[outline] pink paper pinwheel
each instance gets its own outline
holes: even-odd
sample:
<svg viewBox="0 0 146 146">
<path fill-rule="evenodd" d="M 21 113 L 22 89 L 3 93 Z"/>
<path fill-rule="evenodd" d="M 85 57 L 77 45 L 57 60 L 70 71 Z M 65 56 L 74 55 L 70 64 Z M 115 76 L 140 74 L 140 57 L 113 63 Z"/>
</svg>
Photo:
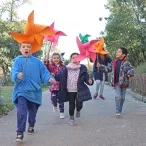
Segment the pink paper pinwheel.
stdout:
<svg viewBox="0 0 146 146">
<path fill-rule="evenodd" d="M 57 30 L 54 29 L 54 21 L 50 26 L 50 27 L 53 31 L 55 34 L 55 36 L 49 36 L 49 35 L 44 37 L 44 40 L 49 41 L 53 43 L 53 46 L 51 47 L 55 48 L 56 44 L 57 45 L 59 37 L 62 36 L 66 36 L 66 34 L 64 32 Z"/>
<path fill-rule="evenodd" d="M 76 40 L 80 53 L 75 59 L 77 61 L 81 61 L 87 58 L 89 58 L 94 62 L 96 59 L 96 53 L 94 49 L 93 50 L 93 45 L 99 41 L 97 40 L 93 40 L 89 42 L 82 44 L 78 37 L 77 36 Z"/>
</svg>

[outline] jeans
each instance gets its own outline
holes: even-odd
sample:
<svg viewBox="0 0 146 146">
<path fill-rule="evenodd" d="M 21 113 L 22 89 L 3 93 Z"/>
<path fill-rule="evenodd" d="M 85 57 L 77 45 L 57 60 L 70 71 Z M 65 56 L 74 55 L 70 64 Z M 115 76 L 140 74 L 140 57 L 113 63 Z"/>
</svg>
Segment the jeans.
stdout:
<svg viewBox="0 0 146 146">
<path fill-rule="evenodd" d="M 51 101 L 54 107 L 57 107 L 58 97 L 58 91 L 52 91 L 51 94 Z M 64 103 L 59 103 L 59 105 L 60 113 L 64 113 Z"/>
<path fill-rule="evenodd" d="M 29 101 L 24 97 L 18 97 L 16 106 L 17 108 L 17 132 L 21 133 L 25 132 L 26 127 L 27 115 L 28 113 L 28 122 L 30 127 L 34 127 L 36 121 L 36 117 L 37 111 L 39 107 L 39 105 L 35 103 Z"/>
<path fill-rule="evenodd" d="M 116 113 L 121 113 L 123 108 L 123 106 L 125 99 L 126 92 L 126 88 L 120 88 L 118 83 L 117 85 L 116 83 L 115 90 L 116 96 L 115 97 L 116 109 Z"/>
<path fill-rule="evenodd" d="M 76 110 L 79 111 L 81 110 L 83 106 L 83 102 L 80 102 L 77 98 L 77 92 L 70 92 L 68 93 L 69 99 L 69 114 L 70 116 L 74 116 L 75 106 L 76 108 Z"/>
<path fill-rule="evenodd" d="M 100 95 L 103 95 L 104 86 L 105 78 L 105 74 L 103 72 L 103 81 L 99 80 L 96 80 L 96 93 L 98 96 L 99 87 L 100 89 Z"/>
</svg>

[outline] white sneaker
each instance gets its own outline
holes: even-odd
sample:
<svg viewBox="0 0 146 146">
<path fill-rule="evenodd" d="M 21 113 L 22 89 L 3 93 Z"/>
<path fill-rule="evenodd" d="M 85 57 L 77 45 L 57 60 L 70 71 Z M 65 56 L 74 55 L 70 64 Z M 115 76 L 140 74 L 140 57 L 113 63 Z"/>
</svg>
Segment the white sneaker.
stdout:
<svg viewBox="0 0 146 146">
<path fill-rule="evenodd" d="M 122 115 L 120 113 L 116 113 L 116 117 L 120 117 Z"/>
<path fill-rule="evenodd" d="M 57 107 L 54 107 L 53 105 L 53 112 L 57 112 Z"/>
<path fill-rule="evenodd" d="M 64 119 L 65 118 L 64 113 L 60 113 L 60 119 Z"/>
</svg>

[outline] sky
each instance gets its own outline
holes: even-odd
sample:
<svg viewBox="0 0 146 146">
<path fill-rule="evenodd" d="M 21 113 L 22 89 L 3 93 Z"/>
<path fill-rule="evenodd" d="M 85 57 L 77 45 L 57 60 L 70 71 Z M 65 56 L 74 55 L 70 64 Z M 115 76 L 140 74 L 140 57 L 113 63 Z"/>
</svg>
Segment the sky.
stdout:
<svg viewBox="0 0 146 146">
<path fill-rule="evenodd" d="M 65 37 L 60 37 L 59 39 L 58 46 L 57 46 L 61 51 L 62 52 L 66 52 L 65 57 L 65 59 L 69 57 L 71 53 L 75 52 L 79 52 L 76 42 L 76 38 L 79 34 L 80 33 L 85 34 L 89 33 L 92 37 L 89 39 L 92 39 L 99 36 L 100 32 L 104 30 L 106 22 L 107 21 L 99 21 L 99 17 L 106 17 L 109 15 L 109 11 L 105 9 L 104 4 L 106 4 L 108 0 L 73 0 L 32 0 L 32 4 L 27 4 L 22 7 L 18 10 L 19 14 L 19 17 L 26 20 L 31 11 L 34 10 L 35 14 L 35 23 L 39 24 L 48 25 L 55 21 L 55 28 L 56 30 L 60 30 L 67 34 L 67 36 Z"/>
</svg>

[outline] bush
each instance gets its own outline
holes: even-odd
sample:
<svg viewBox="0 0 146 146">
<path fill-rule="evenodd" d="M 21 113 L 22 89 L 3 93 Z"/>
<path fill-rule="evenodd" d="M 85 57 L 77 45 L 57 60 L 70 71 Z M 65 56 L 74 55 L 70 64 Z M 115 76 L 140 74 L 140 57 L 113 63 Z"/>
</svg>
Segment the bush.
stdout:
<svg viewBox="0 0 146 146">
<path fill-rule="evenodd" d="M 138 74 L 145 74 L 146 72 L 146 63 L 144 63 L 140 65 L 136 68 L 135 69 L 135 73 Z"/>
</svg>

